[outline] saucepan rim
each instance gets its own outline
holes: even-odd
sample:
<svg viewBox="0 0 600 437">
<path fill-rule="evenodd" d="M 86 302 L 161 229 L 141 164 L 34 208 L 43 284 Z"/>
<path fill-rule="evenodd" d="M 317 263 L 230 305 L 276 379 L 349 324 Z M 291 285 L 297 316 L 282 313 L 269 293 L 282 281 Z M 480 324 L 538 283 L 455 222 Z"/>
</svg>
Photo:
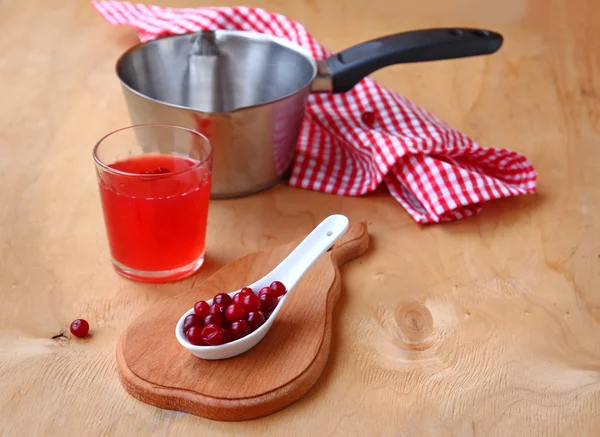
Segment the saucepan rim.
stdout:
<svg viewBox="0 0 600 437">
<path fill-rule="evenodd" d="M 312 82 L 314 81 L 318 71 L 317 62 L 307 50 L 291 41 L 271 35 L 253 31 L 230 30 L 222 29 L 204 30 L 193 32 L 165 36 L 145 42 L 141 42 L 127 49 L 116 61 L 115 68 L 117 76 L 122 85 L 131 92 L 143 98 L 169 107 L 197 112 L 198 113 L 215 115 L 224 114 L 229 114 L 242 111 L 249 110 L 265 106 L 284 100 L 296 94 L 307 87 L 311 86 Z M 161 41 L 176 38 L 183 38 L 204 33 L 225 34 L 243 37 L 252 40 L 266 40 L 280 45 L 301 55 L 309 61 L 313 68 L 313 73 L 307 83 L 293 91 L 282 96 L 262 103 L 241 107 L 226 111 L 203 111 L 192 107 L 175 104 L 153 98 L 132 87 L 124 81 L 119 71 L 121 66 L 132 53 L 141 49 L 151 44 L 160 44 Z"/>
</svg>

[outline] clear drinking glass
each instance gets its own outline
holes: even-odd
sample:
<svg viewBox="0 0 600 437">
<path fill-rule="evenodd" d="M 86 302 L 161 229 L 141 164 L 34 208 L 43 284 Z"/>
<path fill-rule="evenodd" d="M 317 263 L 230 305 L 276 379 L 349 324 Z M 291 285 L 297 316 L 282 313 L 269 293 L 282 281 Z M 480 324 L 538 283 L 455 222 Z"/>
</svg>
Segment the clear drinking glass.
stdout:
<svg viewBox="0 0 600 437">
<path fill-rule="evenodd" d="M 207 138 L 195 130 L 169 125 L 137 125 L 118 130 L 107 135 L 96 144 L 93 152 L 97 173 L 106 230 L 114 267 L 122 275 L 132 279 L 150 282 L 161 282 L 181 279 L 195 273 L 203 264 L 210 192 L 212 163 L 212 146 Z"/>
</svg>

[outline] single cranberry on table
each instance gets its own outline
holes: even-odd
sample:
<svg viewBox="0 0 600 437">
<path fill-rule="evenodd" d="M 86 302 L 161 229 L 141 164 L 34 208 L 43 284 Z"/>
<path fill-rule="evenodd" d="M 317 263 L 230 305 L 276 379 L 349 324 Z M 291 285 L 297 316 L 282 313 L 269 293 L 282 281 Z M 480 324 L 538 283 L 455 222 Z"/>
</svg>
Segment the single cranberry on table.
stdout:
<svg viewBox="0 0 600 437">
<path fill-rule="evenodd" d="M 223 329 L 219 326 L 215 324 L 207 324 L 202 330 L 201 335 L 202 341 L 208 345 L 217 345 L 222 344 L 224 338 Z"/>
<path fill-rule="evenodd" d="M 232 299 L 228 294 L 224 293 L 218 293 L 213 299 L 213 304 L 218 304 L 224 307 L 226 307 L 230 304 L 232 303 Z"/>
<path fill-rule="evenodd" d="M 189 342 L 194 345 L 204 345 L 204 340 L 203 342 L 202 335 L 203 327 L 199 326 L 192 326 L 186 331 L 186 336 Z"/>
<path fill-rule="evenodd" d="M 81 338 L 85 337 L 89 332 L 89 325 L 87 321 L 83 319 L 75 319 L 70 325 L 70 332 L 74 335 Z"/>
<path fill-rule="evenodd" d="M 210 314 L 204 318 L 204 324 L 207 325 L 213 324 L 222 327 L 224 326 L 225 319 L 223 313 L 218 313 L 214 314 Z"/>
<path fill-rule="evenodd" d="M 276 307 L 278 303 L 278 299 L 273 294 L 267 293 L 263 293 L 259 298 L 261 302 L 261 311 L 266 312 L 272 312 L 275 307 Z"/>
<path fill-rule="evenodd" d="M 265 321 L 264 315 L 261 312 L 257 311 L 252 311 L 254 312 L 249 312 L 247 316 L 247 321 L 250 326 L 253 330 L 255 330 L 261 326 Z"/>
<path fill-rule="evenodd" d="M 238 305 L 233 303 L 227 307 L 225 311 L 225 315 L 226 319 L 230 322 L 234 322 L 240 320 L 244 320 L 246 316 L 246 312 L 242 305 Z"/>
<path fill-rule="evenodd" d="M 284 296 L 282 295 L 286 294 L 287 290 L 285 286 L 282 282 L 278 281 L 275 281 L 271 283 L 269 287 L 273 294 L 277 297 Z"/>
<path fill-rule="evenodd" d="M 248 294 L 243 297 L 242 301 L 242 305 L 246 312 L 258 311 L 260 309 L 261 303 L 259 297 L 254 294 Z"/>
<path fill-rule="evenodd" d="M 195 314 L 190 314 L 184 319 L 183 330 L 185 332 L 193 326 L 197 326 L 201 328 L 205 325 L 203 317 L 199 315 L 194 313 Z"/>
<path fill-rule="evenodd" d="M 242 320 L 231 323 L 229 330 L 234 341 L 235 340 L 244 337 L 250 333 L 251 331 L 250 327 L 247 321 Z"/>
<path fill-rule="evenodd" d="M 208 315 L 209 313 L 210 305 L 205 301 L 199 301 L 195 303 L 194 308 L 194 312 L 199 315 L 204 317 Z"/>
</svg>

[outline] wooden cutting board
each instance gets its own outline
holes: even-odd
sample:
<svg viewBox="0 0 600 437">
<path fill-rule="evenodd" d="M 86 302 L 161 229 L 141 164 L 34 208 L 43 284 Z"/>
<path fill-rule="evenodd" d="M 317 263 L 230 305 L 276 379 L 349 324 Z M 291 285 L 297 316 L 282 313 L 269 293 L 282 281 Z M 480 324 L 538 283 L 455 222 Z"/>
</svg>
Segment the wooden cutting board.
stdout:
<svg viewBox="0 0 600 437">
<path fill-rule="evenodd" d="M 121 381 L 126 390 L 139 400 L 161 408 L 183 411 L 216 420 L 233 421 L 253 419 L 273 413 L 298 400 L 313 387 L 323 370 L 329 354 L 334 306 L 340 296 L 341 282 L 338 266 L 363 254 L 368 248 L 369 240 L 366 223 L 359 223 L 351 226 L 331 250 L 322 255 L 292 291 L 270 331 L 256 347 L 241 355 L 227 360 L 207 361 L 194 357 L 177 342 L 174 331 L 178 318 L 198 300 L 212 298 L 216 293 L 236 290 L 262 277 L 284 259 L 303 238 L 291 243 L 251 254 L 227 265 L 212 275 L 201 285 L 156 305 L 138 317 L 122 334 L 117 345 L 117 359 Z"/>
</svg>

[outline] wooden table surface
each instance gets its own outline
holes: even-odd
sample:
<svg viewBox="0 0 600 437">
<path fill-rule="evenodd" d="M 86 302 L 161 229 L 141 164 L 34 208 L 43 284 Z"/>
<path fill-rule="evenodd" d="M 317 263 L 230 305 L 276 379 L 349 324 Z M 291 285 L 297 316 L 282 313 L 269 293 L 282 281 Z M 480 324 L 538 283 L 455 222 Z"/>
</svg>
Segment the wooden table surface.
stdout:
<svg viewBox="0 0 600 437">
<path fill-rule="evenodd" d="M 491 57 L 399 66 L 382 70 L 373 76 L 484 144 L 506 147 L 525 153 L 539 171 L 539 194 L 494 202 L 476 217 L 442 225 L 420 226 L 384 191 L 361 198 L 344 198 L 280 186 L 253 197 L 211 203 L 208 233 L 208 263 L 196 277 L 174 284 L 148 285 L 125 280 L 111 270 L 91 154 L 93 143 L 106 132 L 128 124 L 127 110 L 113 69 L 116 56 L 137 41 L 132 29 L 110 27 L 82 0 L 0 0 L 0 251 L 0 436 L 142 435 L 439 436 L 600 436 L 600 144 L 600 3 L 592 1 L 530 0 L 372 0 L 368 2 L 337 0 L 260 0 L 249 2 L 299 20 L 326 45 L 335 50 L 387 33 L 432 26 L 474 26 L 494 29 L 505 35 L 505 46 Z M 299 402 L 267 418 L 245 423 L 222 423 L 148 406 L 130 397 L 118 382 L 114 351 L 118 335 L 144 308 L 197 284 L 211 272 L 242 255 L 295 239 L 330 213 L 343 213 L 353 221 L 367 220 L 373 245 L 362 259 L 343 268 L 344 286 L 334 325 L 332 355 L 318 386 Z M 94 335 L 85 341 L 57 336 L 78 316 L 89 320 Z M 159 5 L 208 6 L 207 0 L 159 1 Z"/>
</svg>

